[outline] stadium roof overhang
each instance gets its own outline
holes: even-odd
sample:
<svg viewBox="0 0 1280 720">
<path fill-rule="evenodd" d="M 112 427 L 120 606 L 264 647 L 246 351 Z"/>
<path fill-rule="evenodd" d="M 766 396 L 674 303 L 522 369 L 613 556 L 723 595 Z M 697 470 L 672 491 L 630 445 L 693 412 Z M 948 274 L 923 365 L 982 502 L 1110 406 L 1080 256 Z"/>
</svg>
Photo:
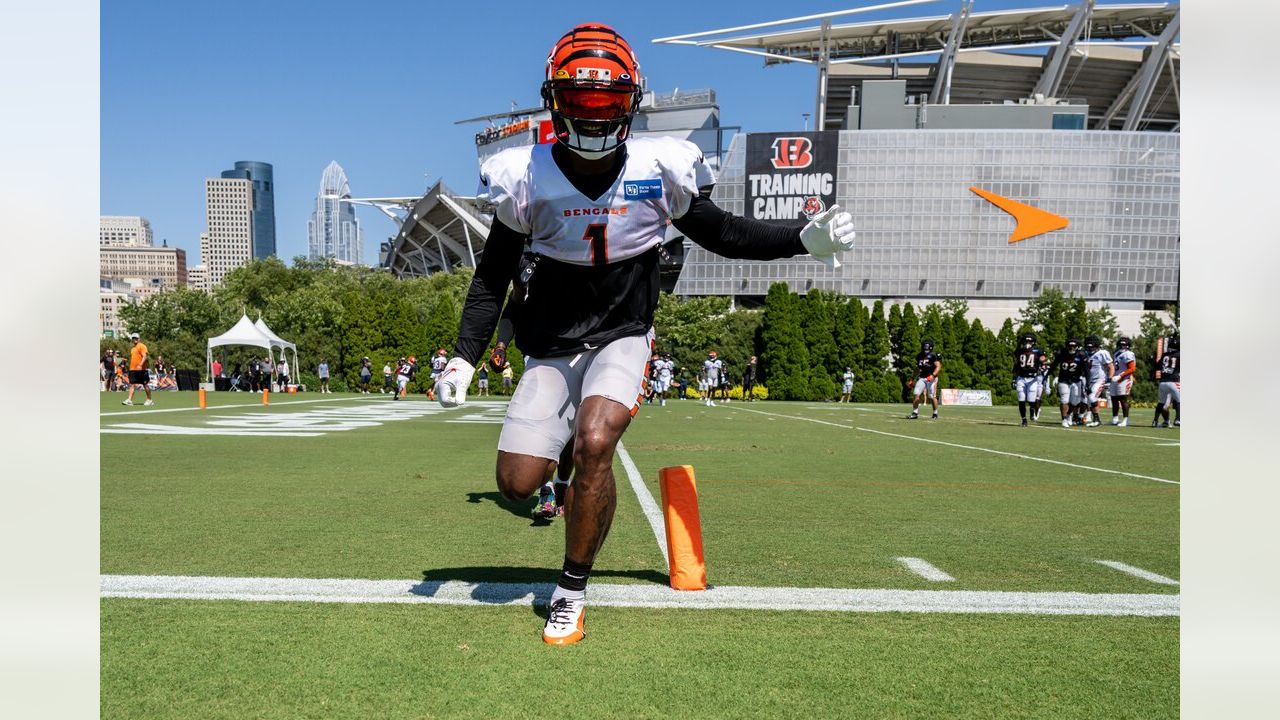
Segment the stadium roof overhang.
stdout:
<svg viewBox="0 0 1280 720">
<path fill-rule="evenodd" d="M 491 220 L 489 216 L 481 212 L 473 199 L 455 194 L 441 182 L 437 182 L 422 197 L 403 205 L 404 211 L 398 233 L 387 243 L 382 265 L 400 277 L 415 277 L 452 269 L 462 266 L 474 268 L 483 252 Z"/>
<path fill-rule="evenodd" d="M 1098 4 L 1094 0 L 1039 8 L 975 12 L 973 0 L 966 0 L 953 14 L 836 24 L 832 20 L 843 16 L 930 3 L 935 0 L 906 0 L 874 6 L 655 39 L 654 43 L 707 47 L 763 57 L 765 65 L 796 62 L 815 65 L 818 70 L 816 108 L 817 128 L 840 127 L 854 87 L 866 78 L 908 78 L 908 96 L 925 94 L 931 103 L 984 103 L 1023 98 L 1080 96 L 1089 101 L 1094 128 L 1108 129 L 1114 125 L 1130 130 L 1155 123 L 1167 128 L 1178 124 L 1179 5 L 1175 3 Z M 767 28 L 804 23 L 807 27 L 762 31 Z"/>
</svg>

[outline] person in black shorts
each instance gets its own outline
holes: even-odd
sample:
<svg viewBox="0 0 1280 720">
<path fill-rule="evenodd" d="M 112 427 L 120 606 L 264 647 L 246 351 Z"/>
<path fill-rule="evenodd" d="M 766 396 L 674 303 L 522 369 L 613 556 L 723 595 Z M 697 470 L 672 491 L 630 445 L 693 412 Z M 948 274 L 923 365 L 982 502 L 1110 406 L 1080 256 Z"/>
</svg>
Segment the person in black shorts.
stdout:
<svg viewBox="0 0 1280 720">
<path fill-rule="evenodd" d="M 742 398 L 744 402 L 749 402 L 754 401 L 752 394 L 753 388 L 756 380 L 757 356 L 752 356 L 744 369 L 742 382 L 743 388 L 743 393 Z"/>
</svg>

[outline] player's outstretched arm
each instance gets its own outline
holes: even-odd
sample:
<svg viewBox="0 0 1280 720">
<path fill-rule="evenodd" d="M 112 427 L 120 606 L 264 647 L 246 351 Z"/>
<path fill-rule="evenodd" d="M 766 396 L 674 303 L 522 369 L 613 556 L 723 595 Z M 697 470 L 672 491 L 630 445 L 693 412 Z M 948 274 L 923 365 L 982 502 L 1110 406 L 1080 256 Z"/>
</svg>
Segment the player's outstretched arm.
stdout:
<svg viewBox="0 0 1280 720">
<path fill-rule="evenodd" d="M 704 192 L 693 197 L 687 212 L 672 223 L 679 231 L 701 246 L 724 257 L 738 259 L 771 260 L 808 253 L 834 267 L 839 267 L 834 254 L 852 248 L 855 236 L 851 217 L 834 206 L 804 225 L 777 225 L 733 215 L 716 206 Z"/>
<path fill-rule="evenodd" d="M 485 248 L 472 280 L 462 312 L 460 327 L 452 358 L 437 381 L 437 397 L 443 407 L 453 407 L 463 404 L 478 362 L 484 353 L 498 323 L 509 285 L 516 272 L 523 249 L 525 238 L 495 218 L 491 227 Z"/>
</svg>

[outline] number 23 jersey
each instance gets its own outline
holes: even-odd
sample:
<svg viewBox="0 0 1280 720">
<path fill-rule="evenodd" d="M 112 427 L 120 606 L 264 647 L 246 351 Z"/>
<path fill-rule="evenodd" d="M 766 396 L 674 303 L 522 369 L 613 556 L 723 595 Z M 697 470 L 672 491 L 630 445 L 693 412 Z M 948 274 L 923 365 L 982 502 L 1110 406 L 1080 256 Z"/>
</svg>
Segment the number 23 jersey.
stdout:
<svg viewBox="0 0 1280 720">
<path fill-rule="evenodd" d="M 623 168 L 612 185 L 595 200 L 586 196 L 568 180 L 551 155 L 551 143 L 514 148 L 499 152 L 482 165 L 479 197 L 493 203 L 498 220 L 530 239 L 530 251 L 558 261 L 581 266 L 601 266 L 635 257 L 663 243 L 670 219 L 683 217 L 700 188 L 714 184 L 714 176 L 696 145 L 673 137 L 629 138 Z"/>
</svg>

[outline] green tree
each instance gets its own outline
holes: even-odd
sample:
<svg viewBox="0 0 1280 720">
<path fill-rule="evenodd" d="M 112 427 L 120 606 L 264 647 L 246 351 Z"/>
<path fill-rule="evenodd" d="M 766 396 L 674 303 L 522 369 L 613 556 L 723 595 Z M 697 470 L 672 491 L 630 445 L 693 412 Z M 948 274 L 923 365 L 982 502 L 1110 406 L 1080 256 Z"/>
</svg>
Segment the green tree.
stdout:
<svg viewBox="0 0 1280 720">
<path fill-rule="evenodd" d="M 834 378 L 843 370 L 839 366 L 839 353 L 835 338 L 835 330 L 838 295 L 814 289 L 809 291 L 801 300 L 801 321 L 809 357 L 809 376 L 807 396 L 803 399 L 815 400 L 831 398 L 839 391 Z"/>
<path fill-rule="evenodd" d="M 1111 347 L 1118 336 L 1118 322 L 1112 313 L 1108 305 L 1103 305 L 1095 309 L 1088 311 L 1086 315 L 1086 335 L 1097 335 L 1101 340 L 1104 347 Z"/>
<path fill-rule="evenodd" d="M 810 361 L 800 317 L 799 298 L 790 292 L 786 283 L 773 283 L 766 296 L 762 334 L 761 372 L 772 399 L 806 399 Z"/>
<path fill-rule="evenodd" d="M 1016 347 L 1017 334 L 1014 329 L 1012 320 L 1007 318 L 1003 324 L 989 355 L 992 367 L 996 369 L 992 378 L 993 386 L 993 402 L 1000 404 L 1008 404 L 1015 401 L 1015 394 L 1012 384 L 1012 360 Z"/>
<path fill-rule="evenodd" d="M 863 317 L 865 312 L 861 301 L 856 298 L 850 298 L 838 306 L 836 320 L 835 337 L 839 360 L 837 364 L 841 368 L 848 366 L 852 368 L 857 378 L 862 379 L 866 371 L 863 359 L 864 325 Z"/>
<path fill-rule="evenodd" d="M 865 322 L 864 347 L 863 353 L 865 372 L 859 382 L 855 384 L 854 399 L 859 402 L 894 402 L 900 395 L 899 381 L 896 375 L 890 372 L 892 359 L 890 339 L 885 314 L 883 301 L 876 299 Z"/>
<path fill-rule="evenodd" d="M 913 304 L 907 301 L 902 312 L 902 329 L 899 349 L 895 354 L 895 360 L 894 365 L 899 382 L 897 397 L 899 401 L 909 401 L 911 390 L 910 385 L 914 379 L 915 369 L 915 358 L 920 349 L 923 337 L 918 317 Z"/>
</svg>

